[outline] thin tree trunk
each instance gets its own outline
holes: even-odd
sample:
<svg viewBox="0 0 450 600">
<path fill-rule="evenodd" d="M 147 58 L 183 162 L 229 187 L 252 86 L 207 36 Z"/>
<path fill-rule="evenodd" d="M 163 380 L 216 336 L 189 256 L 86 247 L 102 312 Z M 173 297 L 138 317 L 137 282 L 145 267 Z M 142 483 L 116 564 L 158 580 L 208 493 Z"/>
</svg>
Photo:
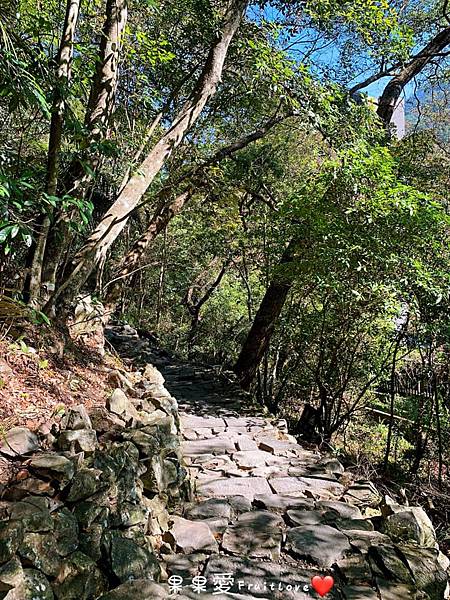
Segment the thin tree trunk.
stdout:
<svg viewBox="0 0 450 600">
<path fill-rule="evenodd" d="M 125 226 L 130 214 L 138 204 L 155 177 L 174 150 L 180 144 L 199 116 L 209 99 L 214 95 L 222 74 L 225 59 L 231 42 L 239 26 L 248 5 L 248 0 L 234 0 L 227 9 L 221 33 L 217 40 L 211 48 L 204 67 L 191 95 L 170 127 L 155 145 L 140 165 L 138 170 L 129 180 L 108 212 L 91 235 L 77 257 L 72 271 L 51 300 L 59 306 L 62 315 L 68 311 L 73 298 L 78 292 L 96 265 L 108 251 Z"/>
<path fill-rule="evenodd" d="M 172 200 L 163 200 L 167 193 L 164 187 L 159 195 L 163 198 L 160 203 L 146 230 L 122 259 L 119 264 L 114 270 L 116 274 L 114 282 L 108 286 L 105 302 L 108 314 L 112 314 L 115 308 L 115 304 L 120 295 L 120 288 L 125 284 L 128 277 L 139 265 L 148 249 L 158 234 L 166 229 L 169 222 L 182 211 L 185 205 L 190 201 L 192 197 L 204 184 L 202 175 L 206 168 L 214 165 L 246 147 L 251 143 L 265 136 L 274 126 L 282 121 L 284 117 L 273 117 L 258 129 L 227 146 L 220 149 L 201 165 L 190 170 L 176 181 L 174 185 L 178 185 L 190 177 L 190 184 Z"/>
<path fill-rule="evenodd" d="M 100 142 L 107 137 L 109 124 L 114 107 L 118 78 L 118 68 L 125 26 L 127 21 L 127 0 L 106 0 L 106 15 L 100 43 L 99 56 L 91 87 L 87 110 L 85 116 L 85 124 L 88 134 L 85 140 L 82 159 L 75 159 L 68 168 L 62 191 L 66 194 L 80 198 L 85 196 L 87 187 L 92 178 L 92 173 L 98 168 L 100 161 L 99 153 L 90 151 L 89 146 L 94 142 Z M 45 302 L 55 290 L 58 270 L 61 265 L 63 257 L 71 241 L 70 221 L 74 216 L 73 210 L 61 215 L 50 232 L 45 257 L 45 266 L 42 278 L 42 284 L 47 293 Z M 83 163 L 89 164 L 90 169 L 86 171 Z"/>
<path fill-rule="evenodd" d="M 65 115 L 67 87 L 71 77 L 71 68 L 73 53 L 73 47 L 80 6 L 80 0 L 68 0 L 67 2 L 64 26 L 57 58 L 57 79 L 53 96 L 52 110 L 47 157 L 46 182 L 45 191 L 48 196 L 56 196 L 58 181 L 58 170 L 64 120 Z M 51 222 L 51 215 L 45 215 L 42 221 L 41 230 L 37 239 L 30 270 L 29 303 L 36 307 L 40 307 L 42 271 L 47 238 Z"/>
<path fill-rule="evenodd" d="M 256 375 L 260 363 L 268 347 L 278 319 L 284 306 L 288 294 L 293 284 L 292 275 L 283 273 L 274 277 L 267 290 L 257 312 L 251 328 L 243 345 L 234 369 L 243 389 L 249 389 Z M 279 267 L 285 267 L 293 261 L 295 250 L 298 245 L 297 240 L 291 240 L 284 252 L 279 263 Z"/>
<path fill-rule="evenodd" d="M 442 52 L 450 43 L 450 26 L 442 30 L 416 55 L 403 67 L 397 75 L 392 78 L 386 86 L 379 100 L 377 112 L 386 127 L 388 127 L 390 123 L 399 99 L 406 85 L 416 76 L 422 71 L 424 67 L 438 57 Z"/>
</svg>

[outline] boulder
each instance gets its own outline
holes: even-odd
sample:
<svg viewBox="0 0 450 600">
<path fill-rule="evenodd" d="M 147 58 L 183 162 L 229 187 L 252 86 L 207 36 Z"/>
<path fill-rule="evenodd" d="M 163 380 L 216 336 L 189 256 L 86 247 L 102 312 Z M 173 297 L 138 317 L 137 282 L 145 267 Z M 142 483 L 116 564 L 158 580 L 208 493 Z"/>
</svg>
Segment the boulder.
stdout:
<svg viewBox="0 0 450 600">
<path fill-rule="evenodd" d="M 446 569 L 440 563 L 439 551 L 433 548 L 423 548 L 415 546 L 409 546 L 401 545 L 400 551 L 406 561 L 410 571 L 413 575 L 416 588 L 428 594 L 430 600 L 440 600 L 445 597 L 445 593 L 448 581 Z"/>
<path fill-rule="evenodd" d="M 78 429 L 74 430 L 66 430 L 61 433 L 58 439 L 58 445 L 61 450 L 75 452 L 85 452 L 86 454 L 90 454 L 94 452 L 98 445 L 96 432 L 92 429 Z"/>
<path fill-rule="evenodd" d="M 152 384 L 160 386 L 164 385 L 165 381 L 164 377 L 162 375 L 159 370 L 155 368 L 152 364 L 148 363 L 145 367 L 143 374 L 144 379 L 148 381 L 151 385 Z"/>
<path fill-rule="evenodd" d="M 339 531 L 327 525 L 308 525 L 290 529 L 287 533 L 286 546 L 286 550 L 291 552 L 298 556 L 311 558 L 319 567 L 326 568 L 330 567 L 351 551 L 347 537 Z"/>
<path fill-rule="evenodd" d="M 109 561 L 111 570 L 114 574 L 121 582 L 125 582 L 130 579 L 138 579 L 142 578 L 155 580 L 159 579 L 160 573 L 160 569 L 158 561 L 155 555 L 147 548 L 139 546 L 135 541 L 121 536 L 119 533 L 113 532 L 108 535 L 109 543 Z"/>
<path fill-rule="evenodd" d="M 98 600 L 154 600 L 167 600 L 169 593 L 168 589 L 147 579 L 138 579 L 136 580 L 127 582 L 122 584 L 116 588 L 101 596 Z"/>
<path fill-rule="evenodd" d="M 61 420 L 60 425 L 61 429 L 77 430 L 82 429 L 92 429 L 92 423 L 88 413 L 84 405 L 81 404 L 69 409 L 68 413 Z"/>
<path fill-rule="evenodd" d="M 19 521 L 25 530 L 29 532 L 45 532 L 53 530 L 54 524 L 50 512 L 48 499 L 44 497 L 37 497 L 29 496 L 21 501 L 12 504 L 10 515 L 11 521 Z"/>
<path fill-rule="evenodd" d="M 405 507 L 400 511 L 395 513 L 387 517 L 384 523 L 384 529 L 385 533 L 397 541 L 408 542 L 414 542 L 421 546 L 433 548 L 436 546 L 436 535 L 431 521 L 425 511 L 420 507 Z"/>
<path fill-rule="evenodd" d="M 110 397 L 107 401 L 106 405 L 109 411 L 120 416 L 124 415 L 128 412 L 131 405 L 130 401 L 122 389 L 116 388 L 112 393 Z"/>
<path fill-rule="evenodd" d="M 69 492 L 67 498 L 68 502 L 75 502 L 86 499 L 103 489 L 105 489 L 107 484 L 101 480 L 102 471 L 98 469 L 83 468 L 76 473 L 71 483 Z"/>
<path fill-rule="evenodd" d="M 4 434 L 0 443 L 0 452 L 5 455 L 11 457 L 19 457 L 36 451 L 39 447 L 39 441 L 37 436 L 28 429 L 24 427 L 14 427 Z"/>
<path fill-rule="evenodd" d="M 58 600 L 90 600 L 99 596 L 106 590 L 107 584 L 105 578 L 92 559 L 81 552 L 76 551 L 63 561 L 58 575 L 53 583 L 53 589 L 55 596 Z"/>
<path fill-rule="evenodd" d="M 42 573 L 33 569 L 24 569 L 20 582 L 5 595 L 4 600 L 54 600 L 54 597 L 50 583 Z"/>
<path fill-rule="evenodd" d="M 11 522 L 2 521 L 0 524 L 0 565 L 12 559 L 17 550 L 21 544 L 23 539 L 23 525 L 19 522 Z"/>
<path fill-rule="evenodd" d="M 164 534 L 163 539 L 171 544 L 173 548 L 186 554 L 197 552 L 218 552 L 218 545 L 210 529 L 206 523 L 199 521 L 192 521 L 179 517 L 172 517 L 173 524 L 170 530 Z"/>
<path fill-rule="evenodd" d="M 22 566 L 18 558 L 14 557 L 8 562 L 0 567 L 0 592 L 7 592 L 12 589 L 18 586 L 23 578 L 23 571 Z"/>
<path fill-rule="evenodd" d="M 268 511 L 252 511 L 243 514 L 238 518 L 236 522 L 229 526 L 226 530 L 223 537 L 222 545 L 225 551 L 238 556 L 246 556 L 254 558 L 278 560 L 280 556 L 282 535 L 283 522 L 282 518 Z"/>
<path fill-rule="evenodd" d="M 58 454 L 47 453 L 32 458 L 29 463 L 30 467 L 39 475 L 45 478 L 55 479 L 63 483 L 68 481 L 73 477 L 75 470 L 73 462 L 67 458 Z"/>
</svg>

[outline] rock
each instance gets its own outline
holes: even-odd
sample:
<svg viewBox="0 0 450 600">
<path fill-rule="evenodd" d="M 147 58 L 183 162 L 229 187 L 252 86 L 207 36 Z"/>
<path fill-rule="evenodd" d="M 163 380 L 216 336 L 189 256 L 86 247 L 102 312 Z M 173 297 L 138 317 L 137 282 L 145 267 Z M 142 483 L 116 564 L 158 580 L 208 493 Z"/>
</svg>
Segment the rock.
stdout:
<svg viewBox="0 0 450 600">
<path fill-rule="evenodd" d="M 84 452 L 87 454 L 93 453 L 96 449 L 98 445 L 96 432 L 92 429 L 79 429 L 75 430 L 66 430 L 61 433 L 58 439 L 58 445 L 62 450 L 74 452 Z"/>
<path fill-rule="evenodd" d="M 347 586 L 343 588 L 346 600 L 379 600 L 379 597 L 377 591 L 369 586 L 356 585 L 354 586 Z"/>
<path fill-rule="evenodd" d="M 209 439 L 183 442 L 181 444 L 181 448 L 183 455 L 193 457 L 208 454 L 216 455 L 225 454 L 233 454 L 235 451 L 234 443 L 228 439 L 214 437 Z"/>
<path fill-rule="evenodd" d="M 109 411 L 120 416 L 128 412 L 130 407 L 131 403 L 125 393 L 120 388 L 116 388 L 112 393 L 110 397 L 107 401 L 106 405 Z"/>
<path fill-rule="evenodd" d="M 126 425 L 125 421 L 118 416 L 110 412 L 105 407 L 98 407 L 91 411 L 90 416 L 92 422 L 93 428 L 99 435 L 106 432 L 109 434 L 116 432 L 120 433 Z"/>
<path fill-rule="evenodd" d="M 245 435 L 240 435 L 236 440 L 235 444 L 236 444 L 237 449 L 240 451 L 254 451 L 258 450 L 258 446 L 254 440 L 249 437 Z"/>
<path fill-rule="evenodd" d="M 2 521 L 0 524 L 0 565 L 10 560 L 14 555 L 21 544 L 23 539 L 23 525 L 19 522 L 10 522 Z"/>
<path fill-rule="evenodd" d="M 55 479 L 61 482 L 67 482 L 73 477 L 75 470 L 73 462 L 61 455 L 49 453 L 34 457 L 29 462 L 30 467 L 40 475 L 51 479 Z"/>
<path fill-rule="evenodd" d="M 370 482 L 363 482 L 361 483 L 356 483 L 350 486 L 344 494 L 343 499 L 350 504 L 361 507 L 364 506 L 368 506 L 375 507 L 379 505 L 381 501 L 381 497 L 374 485 Z"/>
<path fill-rule="evenodd" d="M 111 370 L 108 374 L 107 380 L 110 385 L 116 388 L 120 388 L 128 392 L 133 389 L 133 385 L 120 371 L 116 370 Z"/>
<path fill-rule="evenodd" d="M 278 516 L 266 511 L 251 511 L 240 516 L 237 521 L 228 527 L 224 534 L 222 544 L 223 548 L 230 553 L 239 556 L 247 556 L 253 558 L 260 558 L 278 560 L 280 556 L 282 535 L 283 520 Z"/>
<path fill-rule="evenodd" d="M 377 546 L 383 544 L 387 545 L 391 544 L 390 538 L 384 534 L 378 531 L 350 530 L 345 530 L 345 534 L 350 541 L 351 546 L 356 548 L 363 554 L 367 554 L 371 546 Z"/>
<path fill-rule="evenodd" d="M 60 423 L 61 429 L 77 430 L 82 429 L 92 429 L 92 423 L 88 413 L 84 405 L 81 404 L 69 409 L 68 414 L 62 419 Z"/>
<path fill-rule="evenodd" d="M 115 576 L 123 583 L 130 579 L 138 579 L 142 578 L 149 579 L 159 579 L 160 569 L 158 561 L 156 557 L 149 549 L 140 546 L 134 541 L 121 536 L 119 533 L 113 532 L 109 535 L 109 547 L 110 567 Z"/>
<path fill-rule="evenodd" d="M 188 429 L 197 430 L 200 428 L 206 428 L 211 429 L 215 427 L 221 427 L 225 428 L 225 422 L 222 418 L 210 417 L 203 417 L 191 415 L 182 415 L 180 419 L 182 429 Z"/>
<path fill-rule="evenodd" d="M 38 571 L 33 569 L 23 569 L 23 576 L 17 586 L 10 590 L 4 598 L 4 600 L 54 600 L 52 589 L 50 584 L 44 575 Z"/>
<path fill-rule="evenodd" d="M 106 581 L 103 575 L 91 558 L 81 552 L 77 551 L 64 560 L 58 575 L 53 583 L 53 588 L 55 596 L 58 600 L 89 600 L 96 598 L 104 592 L 106 588 Z"/>
<path fill-rule="evenodd" d="M 192 578 L 198 575 L 203 571 L 203 567 L 209 558 L 207 554 L 195 553 L 193 554 L 184 555 L 178 554 L 173 554 L 166 557 L 165 560 L 168 574 L 172 575 L 172 574 L 180 576 L 187 579 Z"/>
<path fill-rule="evenodd" d="M 332 501 L 318 501 L 315 506 L 319 509 L 335 512 L 338 516 L 347 519 L 362 519 L 363 515 L 358 507 L 348 504 L 344 502 Z"/>
<path fill-rule="evenodd" d="M 302 450 L 300 446 L 296 444 L 289 441 L 275 440 L 269 439 L 260 440 L 259 448 L 263 451 L 279 456 L 289 457 L 298 455 Z"/>
<path fill-rule="evenodd" d="M 317 463 L 317 469 L 322 470 L 331 474 L 341 476 L 345 471 L 343 465 L 337 459 L 333 458 L 324 458 Z"/>
<path fill-rule="evenodd" d="M 165 381 L 164 377 L 162 375 L 159 370 L 155 368 L 152 364 L 148 363 L 145 367 L 143 374 L 143 377 L 150 383 L 156 385 L 164 385 Z"/>
<path fill-rule="evenodd" d="M 209 481 L 207 480 L 199 482 L 197 488 L 199 495 L 205 497 L 213 497 L 244 496 L 252 502 L 256 494 L 271 494 L 271 489 L 266 479 L 257 477 L 252 477 L 248 478 L 215 478 Z"/>
<path fill-rule="evenodd" d="M 299 497 L 280 494 L 274 494 L 259 494 L 255 495 L 253 504 L 257 507 L 265 508 L 268 510 L 279 513 L 284 513 L 287 509 L 308 510 L 312 509 L 314 507 L 314 503 L 305 498 L 297 498 Z"/>
<path fill-rule="evenodd" d="M 414 587 L 427 593 L 431 600 L 436 600 L 444 598 L 448 580 L 446 570 L 439 564 L 439 551 L 433 548 L 422 548 L 414 546 L 407 546 L 403 545 L 399 549 L 401 553 L 406 560 L 410 571 L 413 575 L 414 579 Z"/>
<path fill-rule="evenodd" d="M 11 508 L 10 517 L 12 521 L 19 521 L 25 530 L 31 532 L 43 532 L 53 530 L 53 521 L 49 509 L 49 501 L 45 498 L 29 496 L 22 501 L 13 504 Z"/>
<path fill-rule="evenodd" d="M 267 460 L 269 457 L 267 453 L 260 450 L 256 450 L 252 451 L 245 451 L 235 452 L 232 457 L 233 461 L 242 469 L 250 469 L 267 465 Z"/>
<path fill-rule="evenodd" d="M 186 554 L 194 552 L 218 552 L 218 545 L 210 529 L 206 523 L 199 521 L 192 521 L 179 517 L 172 517 L 173 524 L 169 531 L 163 537 L 164 540 L 170 543 L 173 548 Z"/>
<path fill-rule="evenodd" d="M 18 558 L 14 557 L 7 563 L 0 567 L 0 592 L 7 592 L 12 589 L 18 586 L 23 578 L 23 571 L 22 566 Z"/>
<path fill-rule="evenodd" d="M 146 579 L 139 579 L 127 582 L 122 584 L 116 588 L 101 596 L 98 600 L 150 600 L 157 599 L 166 600 L 169 594 L 168 589 Z"/>
<path fill-rule="evenodd" d="M 101 480 L 102 471 L 99 469 L 95 469 L 83 468 L 78 471 L 73 478 L 67 498 L 68 502 L 75 502 L 86 499 L 101 490 L 105 488 L 107 484 Z"/>
<path fill-rule="evenodd" d="M 13 457 L 22 456 L 36 451 L 39 447 L 39 441 L 37 436 L 28 429 L 24 427 L 14 427 L 8 431 L 2 436 L 2 440 L 0 444 L 0 452 L 7 456 Z"/>
<path fill-rule="evenodd" d="M 431 521 L 424 510 L 420 507 L 405 507 L 402 511 L 396 512 L 388 517 L 384 524 L 384 531 L 395 540 L 406 542 L 416 542 L 418 545 L 426 547 L 436 547 L 436 535 Z"/>
<path fill-rule="evenodd" d="M 311 558 L 320 567 L 329 568 L 351 550 L 347 537 L 336 529 L 326 525 L 309 525 L 291 529 L 287 531 L 286 550 L 290 551 L 299 556 Z"/>
<path fill-rule="evenodd" d="M 46 496 L 54 496 L 55 490 L 52 486 L 49 481 L 45 481 L 34 477 L 28 477 L 28 478 L 18 482 L 6 489 L 2 499 L 16 501 L 21 500 L 25 497 L 31 494 L 33 495 Z"/>
<path fill-rule="evenodd" d="M 418 596 L 415 592 L 414 587 L 404 584 L 400 584 L 380 578 L 376 578 L 376 582 L 379 593 L 380 600 L 419 600 Z M 429 600 L 422 597 L 420 600 Z"/>
<path fill-rule="evenodd" d="M 185 508 L 185 517 L 191 520 L 214 519 L 231 519 L 231 505 L 225 500 L 212 498 L 205 501 L 199 502 Z"/>
<path fill-rule="evenodd" d="M 294 526 L 314 525 L 318 525 L 324 522 L 324 513 L 316 510 L 288 510 L 286 513 L 290 523 Z"/>
<path fill-rule="evenodd" d="M 372 564 L 373 560 L 378 568 L 379 568 L 386 578 L 394 580 L 403 583 L 412 584 L 413 582 L 411 573 L 400 557 L 395 548 L 391 545 L 386 545 L 380 544 L 369 549 L 369 557 Z"/>
<path fill-rule="evenodd" d="M 56 577 L 60 570 L 62 563 L 61 557 L 55 552 L 52 535 L 39 533 L 26 533 L 19 549 L 19 553 L 21 557 L 26 563 L 31 565 L 48 576 Z"/>
</svg>

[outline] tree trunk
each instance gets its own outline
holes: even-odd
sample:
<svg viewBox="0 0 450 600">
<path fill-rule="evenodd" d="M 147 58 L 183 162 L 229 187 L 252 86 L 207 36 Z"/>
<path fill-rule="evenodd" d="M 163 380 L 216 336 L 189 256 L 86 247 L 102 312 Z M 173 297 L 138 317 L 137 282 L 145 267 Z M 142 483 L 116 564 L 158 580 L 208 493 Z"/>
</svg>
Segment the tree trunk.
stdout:
<svg viewBox="0 0 450 600">
<path fill-rule="evenodd" d="M 129 180 L 108 212 L 91 235 L 78 255 L 73 269 L 54 296 L 51 302 L 57 304 L 62 315 L 68 311 L 71 301 L 81 288 L 96 265 L 106 254 L 125 226 L 130 214 L 136 207 L 159 171 L 175 149 L 180 144 L 199 116 L 209 99 L 214 95 L 222 74 L 225 59 L 231 42 L 239 26 L 248 5 L 248 0 L 234 0 L 227 9 L 221 33 L 217 40 L 211 48 L 201 74 L 190 96 L 170 127 L 155 145 L 140 165 L 137 171 Z"/>
<path fill-rule="evenodd" d="M 108 128 L 115 102 L 115 97 L 118 80 L 118 68 L 124 31 L 127 20 L 127 0 L 107 0 L 105 21 L 103 26 L 98 59 L 94 76 L 92 82 L 88 104 L 85 116 L 85 125 L 89 135 L 85 139 L 82 159 L 75 159 L 69 167 L 62 188 L 62 193 L 68 194 L 80 198 L 84 197 L 93 172 L 98 168 L 100 160 L 98 153 L 92 153 L 89 149 L 89 145 L 93 142 L 99 142 L 107 137 Z M 62 258 L 69 247 L 72 237 L 69 225 L 74 215 L 73 210 L 68 213 L 60 214 L 48 238 L 42 282 L 46 295 L 46 302 L 56 287 L 57 273 L 62 262 Z M 82 163 L 89 164 L 90 168 L 87 173 Z"/>
<path fill-rule="evenodd" d="M 64 26 L 57 58 L 57 81 L 54 89 L 47 158 L 46 181 L 45 191 L 48 196 L 56 196 L 58 181 L 58 169 L 66 104 L 65 98 L 67 93 L 67 89 L 71 76 L 71 68 L 73 53 L 73 46 L 80 5 L 80 0 L 67 0 Z M 29 303 L 36 307 L 40 306 L 42 271 L 47 238 L 51 222 L 51 215 L 45 215 L 42 220 L 41 230 L 37 239 L 30 271 L 29 296 Z"/>
<path fill-rule="evenodd" d="M 227 146 L 220 149 L 200 166 L 191 169 L 176 181 L 174 185 L 178 185 L 189 178 L 190 182 L 188 186 L 172 200 L 162 200 L 159 205 L 146 230 L 121 260 L 114 270 L 115 275 L 113 282 L 108 285 L 105 301 L 108 315 L 115 311 L 115 305 L 121 293 L 121 289 L 125 284 L 129 276 L 141 263 L 146 252 L 158 234 L 165 230 L 172 218 L 179 214 L 192 197 L 204 184 L 202 175 L 206 168 L 214 165 L 246 147 L 251 143 L 263 137 L 277 124 L 287 117 L 273 117 L 258 129 Z M 160 194 L 163 198 L 168 194 L 164 188 Z"/>
<path fill-rule="evenodd" d="M 248 390 L 254 379 L 261 361 L 268 347 L 278 319 L 284 306 L 287 297 L 293 283 L 292 275 L 282 273 L 274 277 L 267 290 L 257 312 L 251 328 L 244 343 L 234 369 L 243 389 Z M 296 240 L 291 240 L 280 260 L 279 267 L 284 267 L 293 261 L 295 250 L 298 244 Z"/>
<path fill-rule="evenodd" d="M 385 88 L 379 100 L 377 112 L 386 128 L 389 126 L 397 103 L 406 85 L 423 70 L 423 68 L 441 54 L 444 49 L 450 44 L 450 26 L 442 30 L 416 55 L 402 68 L 398 74 L 391 79 Z"/>
</svg>

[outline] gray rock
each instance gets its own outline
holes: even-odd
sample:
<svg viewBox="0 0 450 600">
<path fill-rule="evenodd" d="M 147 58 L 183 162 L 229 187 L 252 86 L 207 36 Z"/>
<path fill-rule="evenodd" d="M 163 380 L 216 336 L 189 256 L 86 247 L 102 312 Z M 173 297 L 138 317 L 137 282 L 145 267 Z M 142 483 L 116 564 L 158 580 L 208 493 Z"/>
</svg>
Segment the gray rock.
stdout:
<svg viewBox="0 0 450 600">
<path fill-rule="evenodd" d="M 150 600 L 157 599 L 166 600 L 169 594 L 168 589 L 147 579 L 139 579 L 127 582 L 122 584 L 116 588 L 101 596 L 98 600 Z"/>
<path fill-rule="evenodd" d="M 112 571 L 122 583 L 130 579 L 138 579 L 142 578 L 153 579 L 159 579 L 160 569 L 158 561 L 156 557 L 149 549 L 139 546 L 135 541 L 126 538 L 117 533 L 111 533 L 109 536 L 109 544 L 110 566 Z"/>
<path fill-rule="evenodd" d="M 2 521 L 0 524 L 0 565 L 8 561 L 13 557 L 23 540 L 23 525 L 19 522 L 10 522 Z"/>
<path fill-rule="evenodd" d="M 328 568 L 345 556 L 351 549 L 347 538 L 344 534 L 329 526 L 325 525 L 310 525 L 290 529 L 287 534 L 286 545 L 286 550 L 290 551 L 299 556 L 311 558 L 317 564 L 321 567 Z"/>
<path fill-rule="evenodd" d="M 33 569 L 24 569 L 20 583 L 8 592 L 4 598 L 4 600 L 54 600 L 52 589 L 50 584 L 44 575 L 38 571 Z"/>
<path fill-rule="evenodd" d="M 37 472 L 41 476 L 55 479 L 61 482 L 67 482 L 73 477 L 75 470 L 73 462 L 61 455 L 49 453 L 34 457 L 30 461 L 30 467 Z"/>
<path fill-rule="evenodd" d="M 211 519 L 231 519 L 231 506 L 226 500 L 213 498 L 194 504 L 185 508 L 185 517 L 192 520 Z"/>
<path fill-rule="evenodd" d="M 20 521 L 24 529 L 25 530 L 31 532 L 43 532 L 53 530 L 53 521 L 49 509 L 49 503 L 47 499 L 38 497 L 29 496 L 29 497 L 20 502 L 14 503 L 11 508 L 10 517 L 12 521 Z"/>
<path fill-rule="evenodd" d="M 251 477 L 249 478 L 217 478 L 210 481 L 199 482 L 197 488 L 199 495 L 203 497 L 225 497 L 241 495 L 245 497 L 252 502 L 256 494 L 271 494 L 271 490 L 266 478 Z"/>
<path fill-rule="evenodd" d="M 92 429 L 92 423 L 88 413 L 84 405 L 81 404 L 69 409 L 68 414 L 62 418 L 60 423 L 61 429 L 68 429 L 72 430 L 85 429 Z"/>
<path fill-rule="evenodd" d="M 225 422 L 222 418 L 210 417 L 203 417 L 191 415 L 182 415 L 180 418 L 181 425 L 183 429 L 191 429 L 196 430 L 200 428 L 208 428 L 212 429 L 214 427 L 225 427 Z"/>
<path fill-rule="evenodd" d="M 306 510 L 311 510 L 314 506 L 314 502 L 309 499 L 281 494 L 259 494 L 255 495 L 253 504 L 257 507 L 264 508 L 273 512 L 284 513 L 287 509 Z"/>
<path fill-rule="evenodd" d="M 376 565 L 388 579 L 392 579 L 398 582 L 409 584 L 413 583 L 411 571 L 405 565 L 396 549 L 391 545 L 385 545 L 381 544 L 374 547 L 370 548 L 369 553 L 370 562 L 374 561 Z"/>
<path fill-rule="evenodd" d="M 197 552 L 218 552 L 218 545 L 210 529 L 206 523 L 199 521 L 192 521 L 179 517 L 172 517 L 173 524 L 169 531 L 164 535 L 163 539 L 169 543 L 173 548 L 186 554 Z"/>
<path fill-rule="evenodd" d="M 55 552 L 52 537 L 51 535 L 39 533 L 26 533 L 19 549 L 19 553 L 22 559 L 46 575 L 56 577 L 61 569 L 62 561 L 61 557 Z"/>
<path fill-rule="evenodd" d="M 338 516 L 343 518 L 350 519 L 362 519 L 363 516 L 359 508 L 344 502 L 334 501 L 319 501 L 315 504 L 317 508 L 335 512 Z"/>
<path fill-rule="evenodd" d="M 347 586 L 343 588 L 346 600 L 379 600 L 379 597 L 377 591 L 369 586 L 356 585 L 354 586 Z"/>
<path fill-rule="evenodd" d="M 314 525 L 318 525 L 324 522 L 324 513 L 320 511 L 314 510 L 288 510 L 286 514 L 290 523 L 294 526 Z"/>
<path fill-rule="evenodd" d="M 358 549 L 361 553 L 366 554 L 371 547 L 383 544 L 389 545 L 391 542 L 390 538 L 384 534 L 378 531 L 350 530 L 345 530 L 345 534 L 348 538 L 352 546 Z"/>
<path fill-rule="evenodd" d="M 145 367 L 143 374 L 143 377 L 150 383 L 156 385 L 164 385 L 165 381 L 164 377 L 159 370 L 152 365 L 153 364 L 148 363 Z"/>
<path fill-rule="evenodd" d="M 400 512 L 396 512 L 388 517 L 384 524 L 384 531 L 395 540 L 407 542 L 416 542 L 418 545 L 426 547 L 435 547 L 436 543 L 436 535 L 431 521 L 424 510 L 420 507 L 406 507 Z"/>
<path fill-rule="evenodd" d="M 235 452 L 232 457 L 233 461 L 241 468 L 246 469 L 250 469 L 267 465 L 267 461 L 268 457 L 267 453 L 260 450 L 255 450 L 253 451 L 245 451 Z"/>
<path fill-rule="evenodd" d="M 21 456 L 34 452 L 39 448 L 39 441 L 37 436 L 28 429 L 24 427 L 14 427 L 5 433 L 0 443 L 0 452 L 5 455 L 10 457 Z"/>
<path fill-rule="evenodd" d="M 416 593 L 413 586 L 411 586 L 390 581 L 380 578 L 376 578 L 376 582 L 379 593 L 380 600 L 420 600 Z M 422 600 L 427 600 L 422 597 Z"/>
<path fill-rule="evenodd" d="M 109 411 L 119 416 L 123 415 L 128 412 L 130 407 L 131 403 L 125 393 L 120 388 L 116 388 L 112 393 L 110 397 L 107 401 L 106 405 Z"/>
<path fill-rule="evenodd" d="M 96 449 L 98 445 L 96 432 L 92 429 L 78 429 L 74 430 L 66 430 L 61 433 L 58 439 L 58 445 L 60 449 L 73 452 L 84 452 L 87 454 L 93 453 Z"/>
<path fill-rule="evenodd" d="M 248 436 L 246 435 L 239 435 L 234 443 L 239 451 L 254 451 L 258 450 L 258 446 L 255 441 Z"/>
<path fill-rule="evenodd" d="M 366 506 L 375 507 L 379 505 L 381 501 L 381 496 L 375 487 L 371 482 L 354 483 L 348 488 L 343 497 L 346 502 L 360 507 Z"/>
<path fill-rule="evenodd" d="M 224 534 L 222 544 L 223 548 L 230 553 L 239 556 L 247 556 L 253 558 L 268 558 L 274 560 L 278 560 L 280 556 L 283 522 L 282 518 L 268 511 L 251 511 L 240 516 L 237 521 L 228 527 Z"/>
<path fill-rule="evenodd" d="M 99 469 L 95 469 L 83 468 L 78 471 L 73 478 L 67 498 L 68 502 L 75 502 L 86 499 L 101 490 L 106 488 L 106 484 L 101 479 L 102 471 Z"/>
<path fill-rule="evenodd" d="M 198 553 L 184 555 L 180 554 L 173 554 L 165 558 L 165 564 L 169 575 L 178 575 L 186 579 L 191 579 L 199 574 L 203 571 L 203 567 L 209 558 L 209 555 Z"/>
<path fill-rule="evenodd" d="M 23 578 L 23 571 L 22 566 L 20 561 L 16 556 L 8 562 L 0 567 L 0 592 L 7 592 L 12 589 L 18 586 Z"/>
<path fill-rule="evenodd" d="M 62 565 L 57 577 L 53 583 L 53 589 L 55 596 L 58 600 L 89 600 L 96 598 L 104 592 L 106 588 L 106 581 L 103 575 L 91 558 L 78 550 L 62 561 Z"/>
<path fill-rule="evenodd" d="M 235 451 L 234 443 L 230 439 L 217 438 L 215 437 L 210 439 L 182 442 L 181 447 L 183 455 L 193 457 L 206 454 L 218 455 L 221 454 L 233 454 Z"/>
<path fill-rule="evenodd" d="M 403 545 L 399 549 L 401 553 L 406 560 L 410 571 L 413 575 L 414 579 L 414 586 L 418 589 L 428 594 L 430 600 L 439 600 L 445 597 L 448 579 L 446 571 L 439 563 L 439 551 L 433 548 L 422 548 L 415 546 L 407 546 Z"/>
</svg>

